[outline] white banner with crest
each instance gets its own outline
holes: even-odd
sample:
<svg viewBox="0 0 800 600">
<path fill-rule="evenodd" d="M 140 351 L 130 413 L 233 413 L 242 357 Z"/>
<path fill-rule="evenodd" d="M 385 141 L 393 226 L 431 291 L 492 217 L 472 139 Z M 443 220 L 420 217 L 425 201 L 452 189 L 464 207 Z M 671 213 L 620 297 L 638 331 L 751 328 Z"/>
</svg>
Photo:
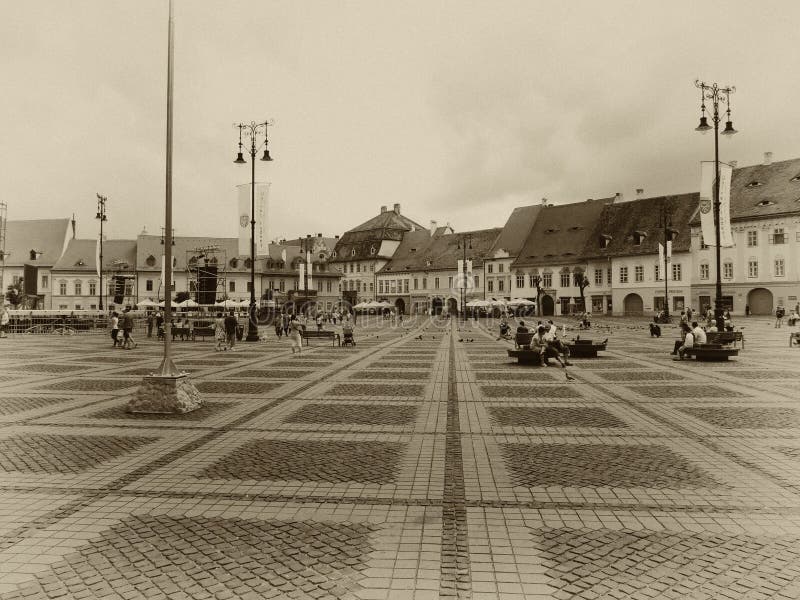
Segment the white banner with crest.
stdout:
<svg viewBox="0 0 800 600">
<path fill-rule="evenodd" d="M 715 173 L 715 162 L 705 161 L 701 163 L 700 208 L 701 225 L 703 240 L 707 246 L 717 246 L 713 209 Z M 719 218 L 721 247 L 730 247 L 734 246 L 730 220 L 730 196 L 732 172 L 732 166 L 720 162 L 719 200 L 720 204 Z"/>
<path fill-rule="evenodd" d="M 268 201 L 269 183 L 255 183 L 255 255 L 266 255 L 268 251 Z M 251 184 L 242 184 L 237 186 L 238 192 L 238 255 L 250 256 L 251 220 Z"/>
</svg>

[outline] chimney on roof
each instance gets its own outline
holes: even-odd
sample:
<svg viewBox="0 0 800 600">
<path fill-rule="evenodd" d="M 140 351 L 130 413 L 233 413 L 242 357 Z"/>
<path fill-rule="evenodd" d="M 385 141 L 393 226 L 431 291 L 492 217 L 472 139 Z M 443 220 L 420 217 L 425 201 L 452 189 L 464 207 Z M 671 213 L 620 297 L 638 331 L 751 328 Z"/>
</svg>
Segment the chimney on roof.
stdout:
<svg viewBox="0 0 800 600">
<path fill-rule="evenodd" d="M 763 164 L 766 165 L 770 165 L 772 161 L 772 152 L 764 152 L 764 159 Z"/>
<path fill-rule="evenodd" d="M 382 207 L 381 205 L 381 211 L 379 212 L 383 213 L 387 212 L 387 206 L 383 205 Z"/>
<path fill-rule="evenodd" d="M 401 206 L 399 203 L 395 203 L 393 208 L 394 212 L 398 215 L 400 215 L 401 210 Z"/>
<path fill-rule="evenodd" d="M 335 239 L 338 240 L 340 236 L 337 234 L 336 236 L 335 234 Z"/>
<path fill-rule="evenodd" d="M 736 160 L 731 160 L 730 162 L 729 160 L 729 164 L 732 168 L 736 168 L 738 165 L 738 161 Z"/>
<path fill-rule="evenodd" d="M 642 198 L 644 193 L 644 189 L 642 188 L 637 188 L 636 191 L 636 198 L 638 199 Z"/>
<path fill-rule="evenodd" d="M 541 206 L 543 207 L 547 206 L 548 199 L 545 197 L 544 196 L 541 200 Z"/>
<path fill-rule="evenodd" d="M 431 220 L 430 223 L 430 230 L 432 236 L 437 228 L 437 221 L 433 220 Z"/>
<path fill-rule="evenodd" d="M 76 222 L 75 215 L 73 212 L 72 221 L 71 219 L 72 233 L 72 238 L 75 239 L 76 235 Z"/>
<path fill-rule="evenodd" d="M 622 201 L 623 195 L 621 192 L 616 192 L 614 198 L 614 202 Z"/>
<path fill-rule="evenodd" d="M 320 238 L 322 237 L 322 233 L 317 233 L 317 237 Z"/>
</svg>

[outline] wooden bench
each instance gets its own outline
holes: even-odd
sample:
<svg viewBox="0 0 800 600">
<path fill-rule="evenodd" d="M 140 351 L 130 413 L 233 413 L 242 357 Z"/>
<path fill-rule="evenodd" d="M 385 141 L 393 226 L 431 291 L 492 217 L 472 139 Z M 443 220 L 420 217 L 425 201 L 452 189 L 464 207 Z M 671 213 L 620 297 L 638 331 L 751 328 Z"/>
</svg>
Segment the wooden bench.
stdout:
<svg viewBox="0 0 800 600">
<path fill-rule="evenodd" d="M 540 355 L 538 351 L 527 349 L 508 349 L 507 353 L 510 358 L 517 358 L 518 364 L 527 365 L 540 365 Z M 545 363 L 549 365 L 549 357 L 546 356 Z"/>
<path fill-rule="evenodd" d="M 791 332 L 789 338 L 789 347 L 793 347 L 795 345 L 800 345 L 800 332 Z"/>
<path fill-rule="evenodd" d="M 694 356 L 697 361 L 727 361 L 730 356 L 738 356 L 739 349 L 715 343 L 706 343 L 687 348 L 684 353 L 685 356 Z"/>
<path fill-rule="evenodd" d="M 173 326 L 171 330 L 173 342 L 179 335 L 183 339 L 194 339 L 193 330 L 189 328 Z"/>
<path fill-rule="evenodd" d="M 598 351 L 605 351 L 607 348 L 607 339 L 599 343 L 592 342 L 592 340 L 574 340 L 566 344 L 570 351 L 570 357 L 585 358 L 596 358 Z"/>
<path fill-rule="evenodd" d="M 301 331 L 302 338 L 306 341 L 306 345 L 309 345 L 308 340 L 311 339 L 332 339 L 332 345 L 341 345 L 340 335 L 336 332 L 323 330 L 322 331 L 310 330 Z"/>
<path fill-rule="evenodd" d="M 733 344 L 734 348 L 739 341 L 742 345 L 742 349 L 744 349 L 744 344 L 743 333 L 740 331 L 727 331 L 723 332 L 706 332 L 707 344 L 715 344 L 724 345 Z"/>
<path fill-rule="evenodd" d="M 518 349 L 530 349 L 531 342 L 534 334 L 530 332 L 526 333 L 516 333 L 514 338 L 515 348 Z"/>
<path fill-rule="evenodd" d="M 194 335 L 193 339 L 197 339 L 195 338 L 200 336 L 203 341 L 205 337 L 214 337 L 215 333 L 215 328 L 213 324 L 205 325 L 201 325 L 195 324 L 194 329 Z"/>
</svg>

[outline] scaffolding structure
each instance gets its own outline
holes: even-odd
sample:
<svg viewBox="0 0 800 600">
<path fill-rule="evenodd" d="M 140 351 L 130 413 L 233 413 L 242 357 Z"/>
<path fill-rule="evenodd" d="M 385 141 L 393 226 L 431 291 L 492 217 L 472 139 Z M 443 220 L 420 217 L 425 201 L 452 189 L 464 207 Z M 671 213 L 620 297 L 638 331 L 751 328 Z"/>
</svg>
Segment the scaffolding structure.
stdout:
<svg viewBox="0 0 800 600">
<path fill-rule="evenodd" d="M 6 250 L 7 222 L 7 204 L 4 202 L 0 202 L 0 303 L 4 300 L 6 291 L 4 279 L 4 272 L 7 255 Z"/>
<path fill-rule="evenodd" d="M 186 263 L 188 287 L 191 299 L 201 304 L 212 304 L 227 294 L 227 283 L 226 270 L 228 262 L 226 250 L 216 245 L 207 245 L 186 250 Z M 213 290 L 213 302 L 201 302 L 203 292 L 210 296 Z"/>
</svg>

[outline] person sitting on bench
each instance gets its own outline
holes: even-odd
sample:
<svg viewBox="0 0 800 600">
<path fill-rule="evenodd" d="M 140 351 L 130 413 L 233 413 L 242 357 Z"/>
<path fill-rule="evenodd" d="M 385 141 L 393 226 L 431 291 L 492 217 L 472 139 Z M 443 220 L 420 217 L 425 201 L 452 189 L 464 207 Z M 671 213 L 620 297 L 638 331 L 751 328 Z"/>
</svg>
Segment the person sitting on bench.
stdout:
<svg viewBox="0 0 800 600">
<path fill-rule="evenodd" d="M 686 328 L 687 330 L 682 344 L 677 350 L 678 355 L 672 359 L 678 361 L 683 360 L 685 352 L 689 349 L 694 347 L 695 343 L 693 331 L 689 327 L 687 323 Z"/>
<path fill-rule="evenodd" d="M 541 366 L 547 366 L 547 359 L 555 358 L 563 369 L 567 367 L 562 360 L 557 349 L 551 345 L 551 341 L 547 333 L 548 329 L 545 325 L 540 325 L 532 338 L 530 347 L 533 352 L 538 352 Z"/>
<path fill-rule="evenodd" d="M 686 322 L 681 322 L 679 334 L 681 338 L 675 341 L 673 351 L 669 354 L 677 355 L 680 348 L 684 344 L 685 338 L 687 333 L 691 332 L 691 327 Z"/>
<path fill-rule="evenodd" d="M 569 347 L 558 338 L 558 328 L 549 320 L 550 325 L 551 325 L 545 336 L 549 343 L 549 347 L 556 352 L 556 357 L 562 365 L 570 365 L 569 361 L 570 351 Z M 563 356 L 563 363 L 559 356 Z"/>
</svg>

